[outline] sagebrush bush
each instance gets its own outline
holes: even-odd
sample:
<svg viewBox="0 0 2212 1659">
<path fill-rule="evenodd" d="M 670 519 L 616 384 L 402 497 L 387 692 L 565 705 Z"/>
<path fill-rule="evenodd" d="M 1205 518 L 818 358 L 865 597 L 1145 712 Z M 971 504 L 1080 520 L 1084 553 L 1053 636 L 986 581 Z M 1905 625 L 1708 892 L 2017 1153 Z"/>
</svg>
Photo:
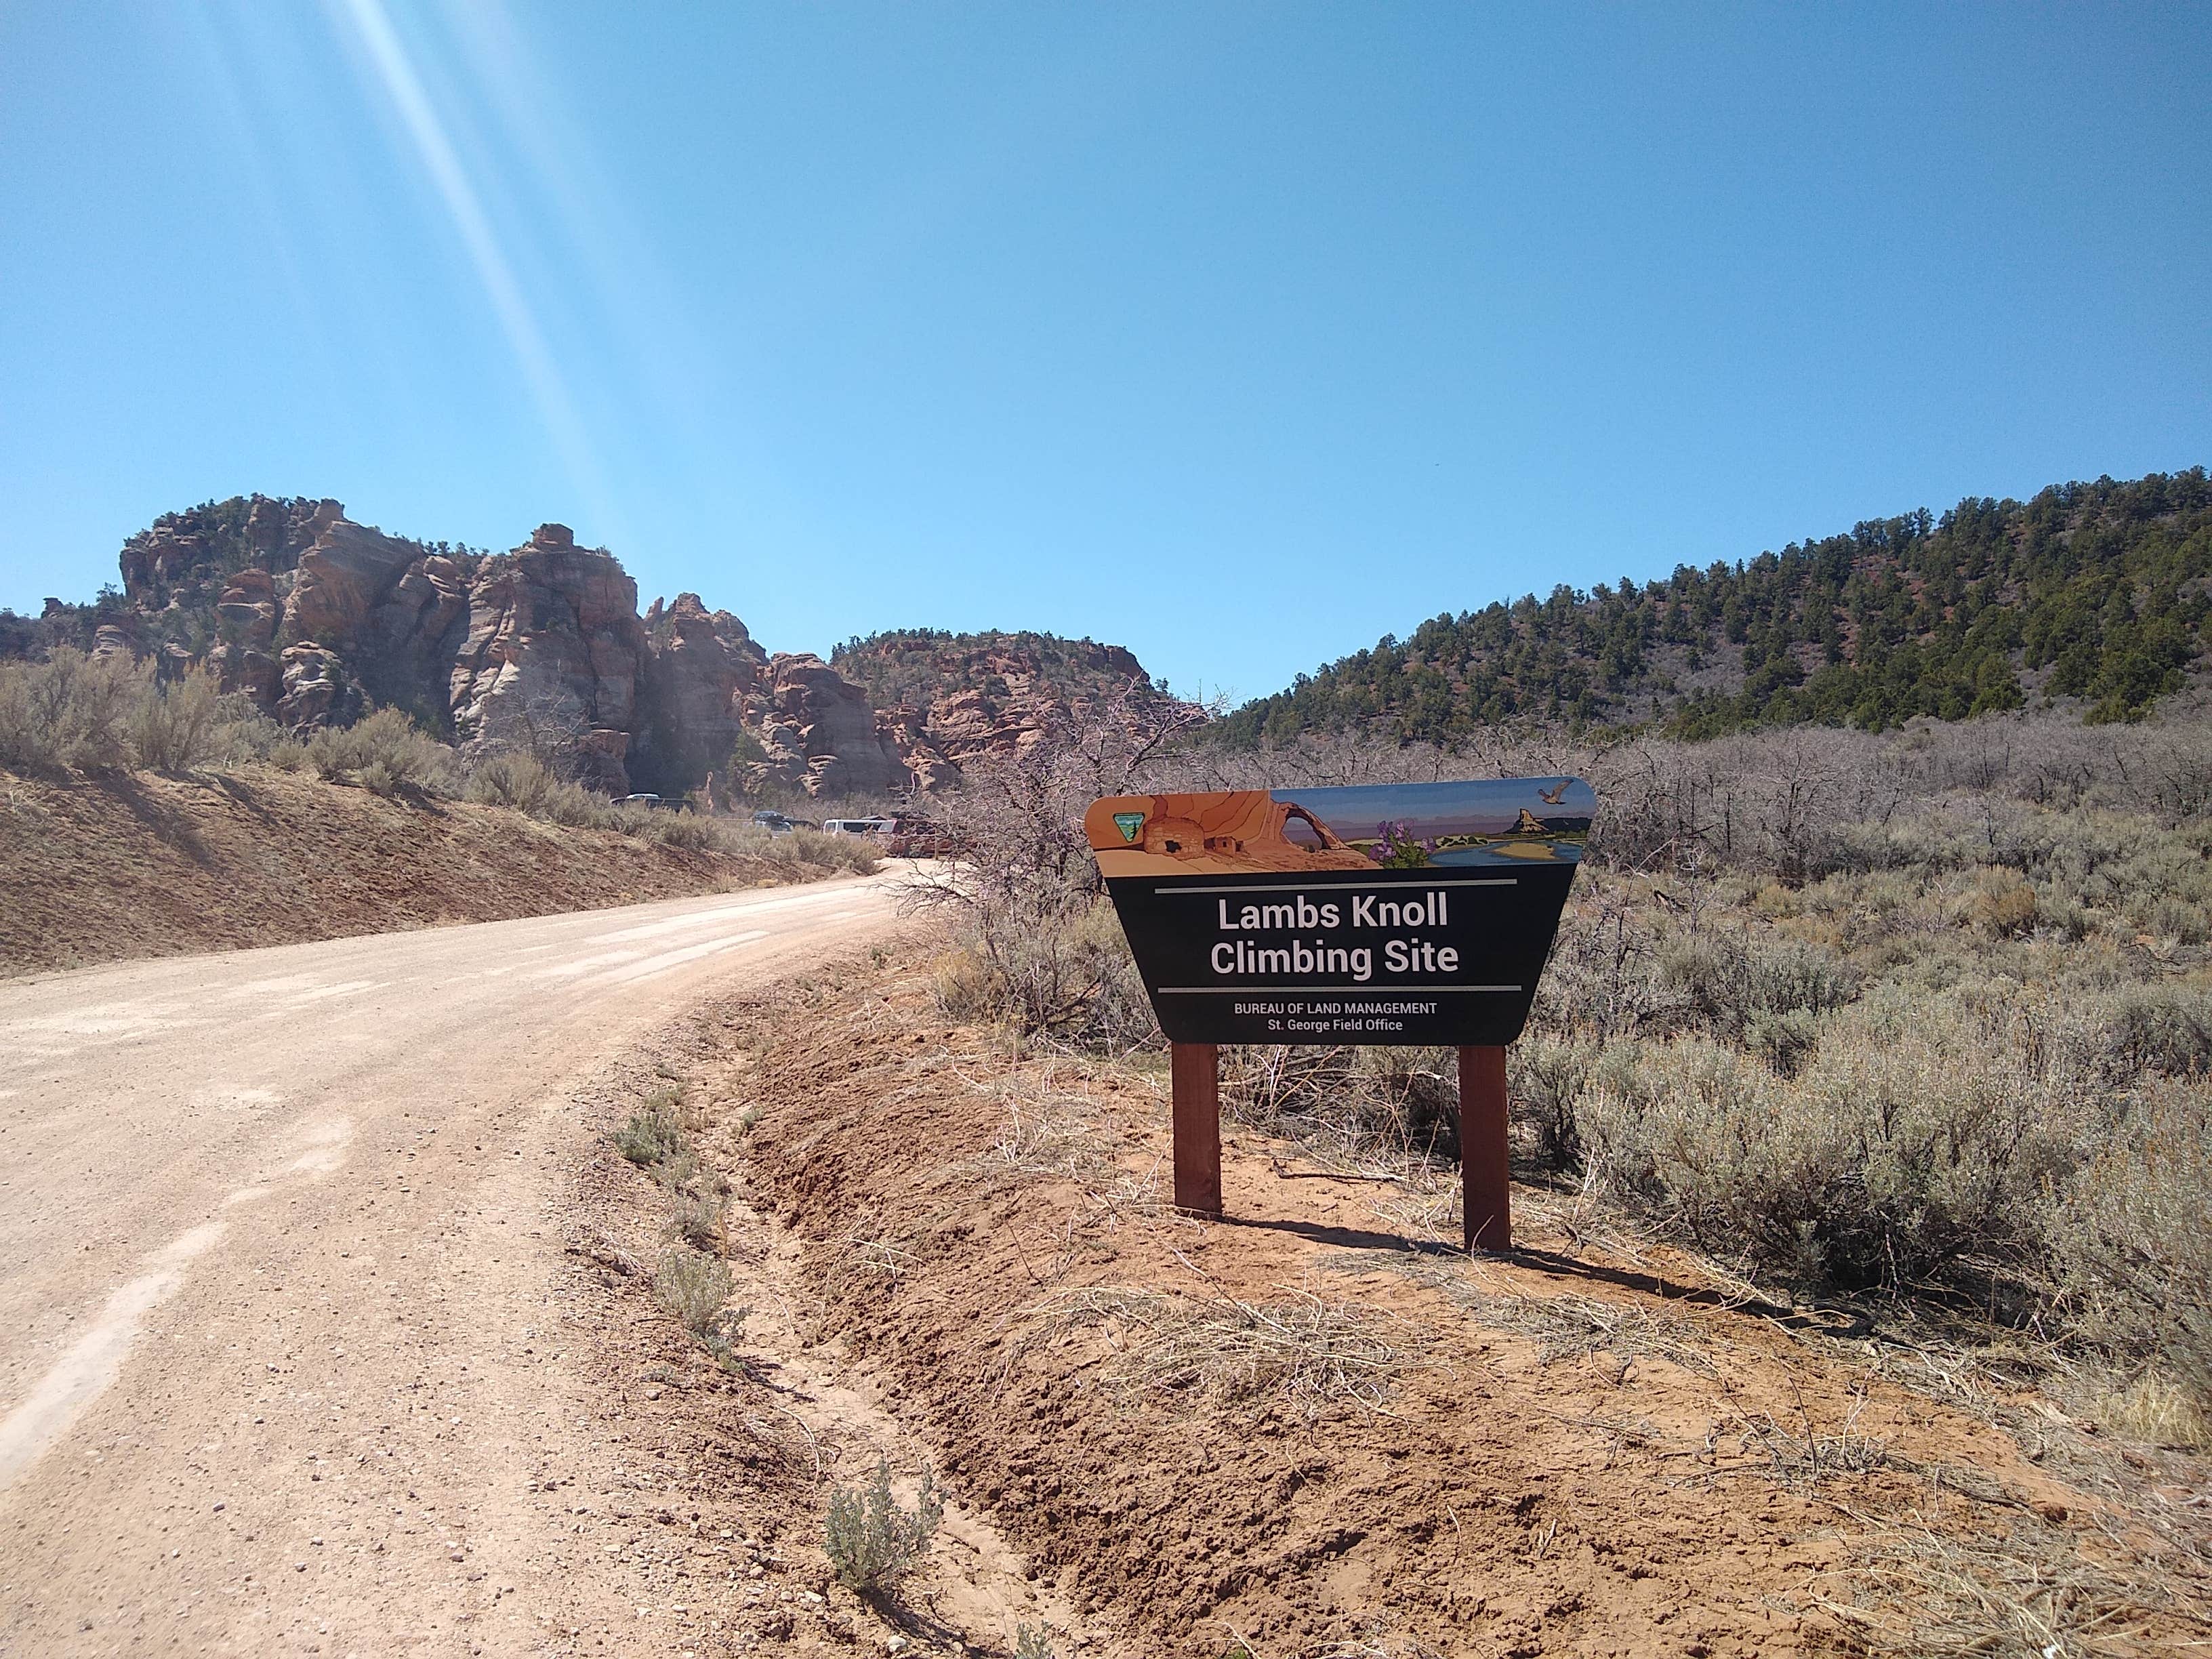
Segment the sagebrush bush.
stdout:
<svg viewBox="0 0 2212 1659">
<path fill-rule="evenodd" d="M 2052 1188 L 2051 1239 L 2059 1275 L 2088 1333 L 2123 1355 L 2144 1355 L 2203 1406 L 2212 1406 L 2212 1098 L 2202 1086 L 2168 1083 L 2152 1089 L 2113 1136 L 2067 1184 Z"/>
<path fill-rule="evenodd" d="M 450 793 L 457 781 L 457 763 L 453 750 L 427 733 L 396 708 L 378 708 L 352 726 L 317 730 L 305 742 L 307 763 L 325 781 L 352 781 L 386 795 L 410 787 L 431 793 Z"/>
<path fill-rule="evenodd" d="M 860 1594 L 878 1596 L 890 1595 L 921 1560 L 942 1518 L 943 1507 L 935 1492 L 933 1474 L 924 1463 L 914 1507 L 901 1506 L 893 1492 L 887 1458 L 880 1458 L 873 1478 L 866 1488 L 833 1490 L 825 1523 L 825 1548 L 838 1583 Z"/>
<path fill-rule="evenodd" d="M 626 1124 L 614 1132 L 611 1139 L 621 1155 L 632 1164 L 650 1170 L 687 1151 L 688 1144 L 673 1099 L 656 1097 L 630 1117 Z"/>
<path fill-rule="evenodd" d="M 1587 1091 L 1577 1112 L 1583 1139 L 1602 1181 L 1709 1249 L 1779 1271 L 1800 1284 L 1855 1288 L 1911 1285 L 1965 1258 L 1996 1255 L 2014 1265 L 2032 1260 L 2038 1247 L 2037 1200 L 2048 1182 L 2069 1181 L 2110 1111 L 2090 1080 L 2053 1049 L 2037 1055 L 2010 1024 L 2018 1010 L 1966 995 L 1936 1006 L 1895 987 L 1826 1021 L 1816 1048 L 1797 1075 L 1785 1078 L 1741 1049 L 1698 1036 L 1639 1048 L 1632 1066 L 1615 1066 Z"/>
<path fill-rule="evenodd" d="M 501 806 L 551 822 L 578 825 L 588 823 L 603 813 L 606 803 L 562 776 L 537 756 L 520 750 L 497 750 L 479 756 L 469 768 L 464 793 L 468 799 L 482 804 Z"/>
<path fill-rule="evenodd" d="M 702 1251 L 718 1251 L 721 1243 L 724 1206 L 720 1195 L 710 1192 L 679 1194 L 672 1211 L 672 1221 L 679 1237 L 696 1249 Z"/>
<path fill-rule="evenodd" d="M 671 1250 L 663 1259 L 654 1278 L 655 1291 L 663 1303 L 694 1335 L 704 1339 L 730 1336 L 724 1311 L 734 1287 L 729 1267 L 720 1258 L 688 1249 Z M 738 1314 L 736 1322 L 741 1324 L 744 1315 Z"/>
<path fill-rule="evenodd" d="M 1696 933 L 1682 933 L 1667 939 L 1657 953 L 1659 989 L 1678 1004 L 1681 1018 L 1691 1024 L 1739 1043 L 1761 1022 L 1802 1014 L 1814 1021 L 1858 995 L 1860 972 L 1830 949 L 1786 938 L 1771 942 L 1754 941 L 1747 933 L 1711 927 Z"/>
<path fill-rule="evenodd" d="M 108 768 L 129 764 L 134 758 L 129 741 L 135 716 L 146 702 L 161 696 L 149 665 L 142 666 L 117 653 L 96 658 L 72 647 L 59 647 L 44 662 L 0 662 L 0 763 L 21 770 Z"/>
<path fill-rule="evenodd" d="M 125 731 L 130 750 L 138 766 L 175 774 L 190 771 L 218 758 L 223 751 L 224 701 L 213 675 L 196 666 L 167 684 L 147 685 L 127 715 Z"/>
</svg>

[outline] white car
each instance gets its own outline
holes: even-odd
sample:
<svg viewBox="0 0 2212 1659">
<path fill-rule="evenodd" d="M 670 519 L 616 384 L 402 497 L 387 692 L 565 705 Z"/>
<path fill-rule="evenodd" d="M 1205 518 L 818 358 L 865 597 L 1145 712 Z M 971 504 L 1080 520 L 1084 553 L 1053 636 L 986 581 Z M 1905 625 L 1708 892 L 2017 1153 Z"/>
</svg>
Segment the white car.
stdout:
<svg viewBox="0 0 2212 1659">
<path fill-rule="evenodd" d="M 887 834 L 892 826 L 892 820 L 883 817 L 825 819 L 823 827 L 826 833 L 879 838 Z"/>
</svg>

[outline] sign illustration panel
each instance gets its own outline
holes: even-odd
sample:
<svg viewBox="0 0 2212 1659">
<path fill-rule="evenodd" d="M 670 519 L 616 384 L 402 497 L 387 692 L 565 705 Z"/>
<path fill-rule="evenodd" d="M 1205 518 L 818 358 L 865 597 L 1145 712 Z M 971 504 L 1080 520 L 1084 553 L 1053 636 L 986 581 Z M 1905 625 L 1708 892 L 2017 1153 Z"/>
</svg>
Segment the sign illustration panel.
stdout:
<svg viewBox="0 0 2212 1659">
<path fill-rule="evenodd" d="M 1501 1045 L 1516 1037 L 1525 1022 L 1596 806 L 1593 790 L 1579 778 L 1558 778 L 1106 797 L 1090 807 L 1084 823 L 1164 1031 L 1172 1042 Z"/>
</svg>

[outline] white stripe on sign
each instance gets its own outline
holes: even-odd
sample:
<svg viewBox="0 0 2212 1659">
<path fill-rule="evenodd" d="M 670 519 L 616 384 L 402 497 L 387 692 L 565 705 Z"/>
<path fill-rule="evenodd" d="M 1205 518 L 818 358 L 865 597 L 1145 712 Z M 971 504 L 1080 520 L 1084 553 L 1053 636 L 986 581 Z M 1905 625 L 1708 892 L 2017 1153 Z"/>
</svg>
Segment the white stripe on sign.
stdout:
<svg viewBox="0 0 2212 1659">
<path fill-rule="evenodd" d="M 1490 887 L 1517 884 L 1517 877 L 1449 880 L 1419 879 L 1412 881 L 1367 883 L 1335 883 L 1315 881 L 1280 884 L 1191 887 L 1175 885 L 1157 886 L 1154 890 L 1158 896 L 1205 896 L 1273 892 L 1312 893 L 1316 891 L 1365 890 L 1384 891 L 1416 884 L 1427 888 L 1449 887 Z"/>
<path fill-rule="evenodd" d="M 1323 994 L 1360 995 L 1416 993 L 1433 995 L 1444 993 L 1517 993 L 1525 988 L 1517 985 L 1310 986 L 1302 984 L 1238 987 L 1160 988 L 1158 994 L 1262 994 L 1279 996 Z"/>
</svg>

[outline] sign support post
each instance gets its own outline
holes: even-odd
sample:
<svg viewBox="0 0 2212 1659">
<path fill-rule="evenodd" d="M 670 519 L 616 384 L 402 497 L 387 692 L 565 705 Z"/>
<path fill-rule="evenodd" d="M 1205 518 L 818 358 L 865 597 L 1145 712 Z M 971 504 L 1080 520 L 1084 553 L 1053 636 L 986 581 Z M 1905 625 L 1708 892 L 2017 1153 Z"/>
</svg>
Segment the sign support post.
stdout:
<svg viewBox="0 0 2212 1659">
<path fill-rule="evenodd" d="M 1597 799 L 1585 781 L 1563 776 L 1103 796 L 1085 810 L 1082 826 L 1171 1054 L 1174 1203 L 1182 1214 L 1222 1217 L 1218 1043 L 1452 1048 L 1458 1051 L 1464 1248 L 1500 1252 L 1511 1249 L 1506 1048 L 1523 1030 L 1595 816 Z"/>
<path fill-rule="evenodd" d="M 1478 1248 L 1501 1252 L 1510 1249 L 1509 1142 L 1505 1048 L 1501 1046 L 1462 1046 L 1458 1050 L 1460 1114 L 1459 1133 L 1462 1175 L 1463 1247 L 1470 1252 Z"/>
<path fill-rule="evenodd" d="M 1175 1205 L 1183 1213 L 1218 1220 L 1223 1214 L 1220 1164 L 1218 1046 L 1212 1043 L 1175 1042 L 1171 1045 L 1170 1065 Z"/>
</svg>

